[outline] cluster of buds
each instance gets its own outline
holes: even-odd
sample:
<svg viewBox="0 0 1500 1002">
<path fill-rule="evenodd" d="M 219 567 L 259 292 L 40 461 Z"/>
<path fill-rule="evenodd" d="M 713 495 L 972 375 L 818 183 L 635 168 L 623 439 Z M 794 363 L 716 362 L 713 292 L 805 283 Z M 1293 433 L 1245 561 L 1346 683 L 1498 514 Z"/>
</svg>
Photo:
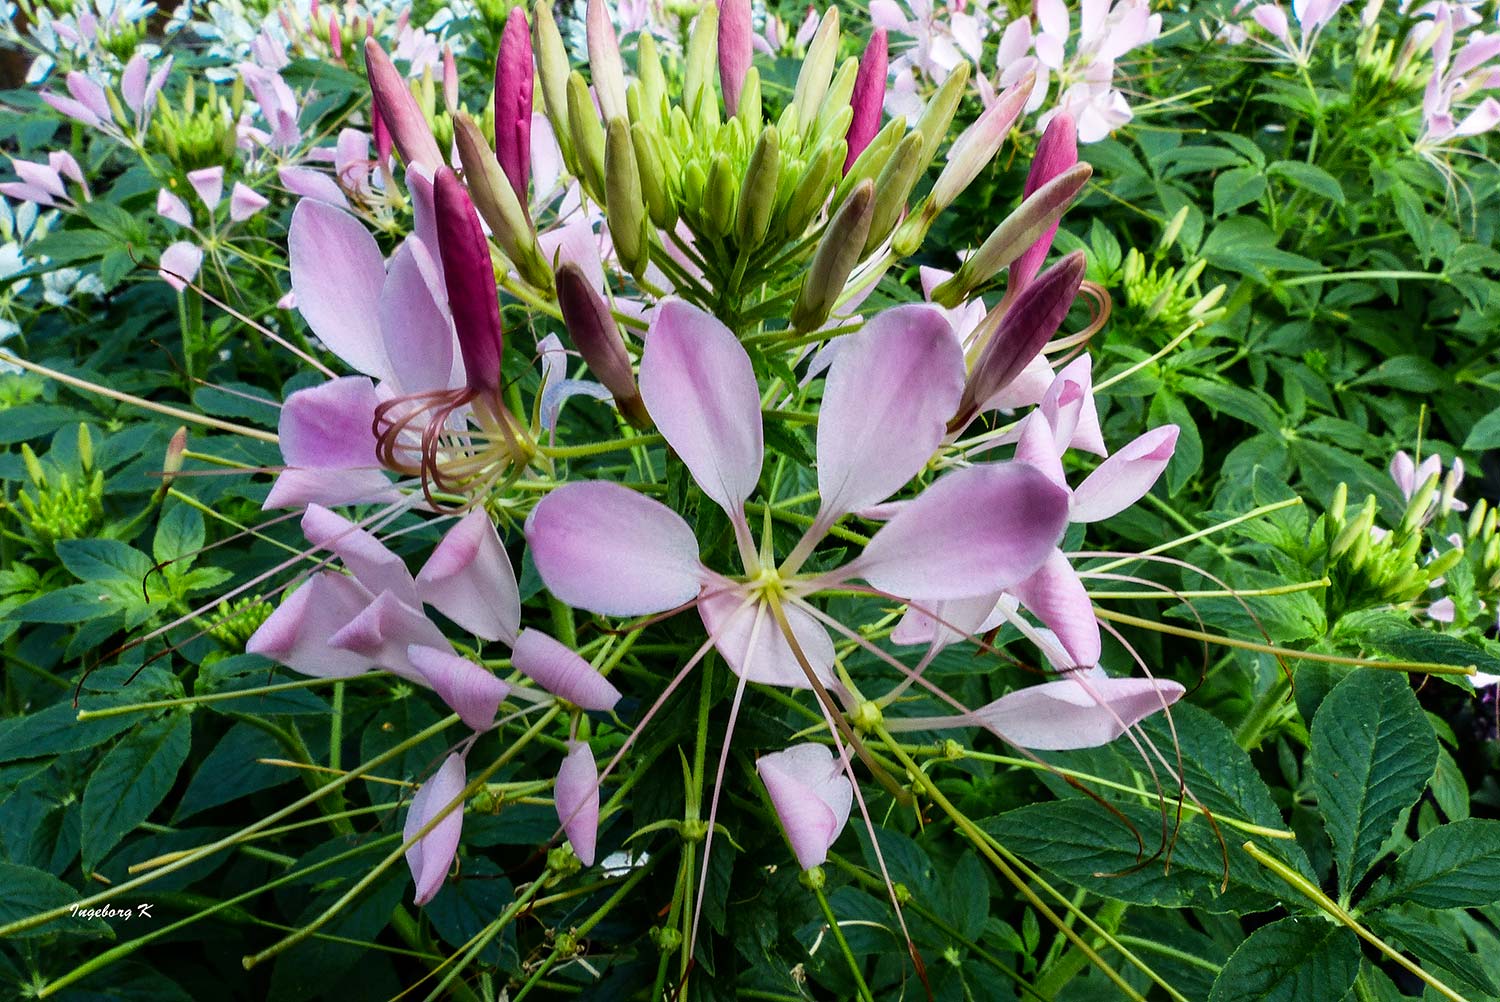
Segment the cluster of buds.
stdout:
<svg viewBox="0 0 1500 1002">
<path fill-rule="evenodd" d="M 238 136 L 238 123 L 244 106 L 245 88 L 243 77 L 236 76 L 224 93 L 217 84 L 209 83 L 205 93 L 200 93 L 193 76 L 189 75 L 178 104 L 161 101 L 150 123 L 150 137 L 154 146 L 164 151 L 173 164 L 184 173 L 233 162 Z"/>
<path fill-rule="evenodd" d="M 1476 580 L 1480 583 L 1480 589 L 1494 595 L 1500 594 L 1500 533 L 1497 529 L 1497 510 L 1482 499 L 1475 504 L 1467 522 L 1464 537 L 1465 549 L 1475 555 Z"/>
<path fill-rule="evenodd" d="M 8 506 L 21 524 L 26 535 L 36 549 L 46 549 L 57 540 L 83 538 L 95 535 L 103 515 L 104 472 L 94 467 L 92 438 L 86 426 L 80 424 L 77 433 L 76 458 L 63 463 L 50 453 L 45 464 L 26 443 L 21 444 L 21 452 L 29 483 L 21 486 L 14 503 Z"/>
<path fill-rule="evenodd" d="M 1203 293 L 1197 283 L 1207 263 L 1201 257 L 1183 268 L 1165 264 L 1165 256 L 1176 242 L 1188 213 L 1188 207 L 1184 206 L 1169 223 L 1150 260 L 1134 246 L 1128 250 L 1123 263 L 1121 282 L 1126 317 L 1136 321 L 1143 326 L 1161 328 L 1173 333 L 1190 322 L 1209 323 L 1223 314 L 1217 307 L 1226 290 L 1223 283 Z"/>
<path fill-rule="evenodd" d="M 1465 555 L 1461 543 L 1429 559 L 1426 527 L 1436 513 L 1452 511 L 1452 491 L 1441 486 L 1441 474 L 1434 471 L 1410 496 L 1397 526 L 1390 531 L 1375 525 L 1379 505 L 1373 495 L 1367 497 L 1358 511 L 1349 516 L 1347 484 L 1339 484 L 1324 520 L 1324 533 L 1328 557 L 1328 574 L 1336 591 L 1344 596 L 1347 609 L 1362 608 L 1388 603 L 1404 605 L 1421 601 Z"/>
</svg>

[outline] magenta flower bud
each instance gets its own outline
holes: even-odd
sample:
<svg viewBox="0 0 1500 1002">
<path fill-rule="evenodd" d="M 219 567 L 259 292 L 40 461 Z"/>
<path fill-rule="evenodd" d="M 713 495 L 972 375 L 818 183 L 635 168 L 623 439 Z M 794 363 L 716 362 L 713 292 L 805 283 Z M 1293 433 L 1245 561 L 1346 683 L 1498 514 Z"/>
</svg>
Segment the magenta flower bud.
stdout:
<svg viewBox="0 0 1500 1002">
<path fill-rule="evenodd" d="M 374 38 L 367 38 L 364 48 L 367 73 L 373 102 L 390 133 L 396 147 L 407 164 L 420 166 L 431 174 L 443 166 L 444 160 L 422 110 L 388 55 Z"/>
<path fill-rule="evenodd" d="M 1084 276 L 1086 261 L 1083 251 L 1076 251 L 1057 262 L 1023 290 L 1005 312 L 996 331 L 985 344 L 969 375 L 956 417 L 949 428 L 962 427 L 997 393 L 1012 382 L 1055 334 L 1076 298 Z"/>
<path fill-rule="evenodd" d="M 450 306 L 470 389 L 494 393 L 500 387 L 503 334 L 489 246 L 476 211 L 465 188 L 451 168 L 443 167 L 437 171 L 434 187 L 438 248 Z"/>
<path fill-rule="evenodd" d="M 377 105 L 372 104 L 371 111 L 371 130 L 378 163 L 383 168 L 389 164 L 393 145 L 393 141 L 389 129 L 386 125 Z"/>
<path fill-rule="evenodd" d="M 568 262 L 561 265 L 556 272 L 557 295 L 564 321 L 575 346 L 590 369 L 611 393 L 623 414 L 638 427 L 649 427 L 650 421 L 643 404 L 631 365 L 631 361 L 607 303 L 576 264 Z"/>
<path fill-rule="evenodd" d="M 329 50 L 337 63 L 343 64 L 343 43 L 340 25 L 336 14 L 331 14 L 328 21 L 329 43 Z"/>
<path fill-rule="evenodd" d="M 1066 112 L 1059 112 L 1049 123 L 1040 140 L 1023 189 L 1023 198 L 1032 194 L 1040 187 L 1070 168 L 1078 162 L 1075 120 Z M 1009 276 L 1009 288 L 1018 292 L 1031 282 L 1046 257 L 1059 226 L 1055 221 L 1032 246 L 1023 252 L 1011 266 Z"/>
<path fill-rule="evenodd" d="M 753 58 L 751 8 L 750 0 L 719 0 L 718 55 L 720 82 L 726 111 L 731 118 L 737 113 L 741 92 Z"/>
<path fill-rule="evenodd" d="M 513 7 L 509 14 L 503 31 L 496 65 L 494 99 L 495 145 L 496 156 L 521 205 L 526 207 L 529 175 L 534 72 L 529 25 L 522 7 Z"/>
<path fill-rule="evenodd" d="M 878 27 L 871 37 L 859 66 L 851 99 L 853 115 L 847 134 L 847 151 L 844 171 L 845 175 L 878 132 L 885 91 L 888 65 L 888 47 L 886 30 Z"/>
</svg>

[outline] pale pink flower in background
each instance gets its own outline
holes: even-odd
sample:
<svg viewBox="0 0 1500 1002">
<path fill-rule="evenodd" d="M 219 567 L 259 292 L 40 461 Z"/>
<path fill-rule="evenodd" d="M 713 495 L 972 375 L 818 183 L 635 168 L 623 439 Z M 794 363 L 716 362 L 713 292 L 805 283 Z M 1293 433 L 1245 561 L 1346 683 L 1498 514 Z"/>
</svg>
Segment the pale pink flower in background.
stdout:
<svg viewBox="0 0 1500 1002">
<path fill-rule="evenodd" d="M 190 230 L 196 240 L 177 240 L 164 251 L 159 262 L 159 275 L 179 292 L 196 279 L 205 257 L 204 246 L 216 243 L 213 238 L 224 234 L 230 226 L 250 219 L 269 204 L 269 200 L 241 182 L 235 182 L 230 193 L 227 225 L 220 220 L 218 209 L 223 202 L 224 167 L 218 166 L 189 172 L 186 179 L 206 211 L 206 225 L 201 229 L 194 225 L 194 214 L 186 201 L 166 188 L 158 189 L 156 213 L 175 225 Z"/>
<path fill-rule="evenodd" d="M 1083 4 L 1079 12 L 1077 40 L 1071 39 L 1071 19 L 1064 0 L 1037 0 L 1038 30 L 1032 42 L 1037 64 L 1038 81 L 1034 94 L 1048 94 L 1050 78 L 1056 78 L 1057 89 L 1052 106 L 1037 123 L 1044 128 L 1053 115 L 1066 111 L 1076 122 L 1079 142 L 1095 143 L 1131 120 L 1132 114 L 1123 93 L 1114 86 L 1117 62 L 1128 53 L 1155 40 L 1161 33 L 1161 15 L 1152 13 L 1147 0 L 1094 0 Z"/>
<path fill-rule="evenodd" d="M 942 82 L 961 62 L 968 61 L 977 68 L 983 54 L 984 41 L 991 22 L 982 4 L 942 6 L 928 0 L 872 0 L 869 9 L 873 26 L 891 34 L 893 57 L 888 65 L 894 83 L 886 96 L 886 111 L 894 117 L 905 117 L 909 120 L 920 114 L 922 103 L 915 95 L 919 74 L 929 85 Z M 901 45 L 902 38 L 911 39 L 909 44 Z"/>
<path fill-rule="evenodd" d="M 1296 23 L 1295 32 L 1285 9 L 1278 3 L 1261 4 L 1251 9 L 1251 17 L 1274 41 L 1268 41 L 1253 34 L 1248 36 L 1250 40 L 1264 49 L 1299 66 L 1307 66 L 1319 35 L 1348 0 L 1294 0 L 1291 11 Z"/>
<path fill-rule="evenodd" d="M 1490 33 L 1471 31 L 1455 53 L 1456 33 L 1460 26 L 1452 12 L 1438 12 L 1431 23 L 1436 34 L 1432 44 L 1433 69 L 1425 87 L 1422 105 L 1423 127 L 1416 144 L 1417 150 L 1430 153 L 1451 145 L 1457 141 L 1491 131 L 1500 123 L 1500 101 L 1490 95 L 1473 104 L 1472 99 L 1481 92 L 1500 88 L 1500 32 Z"/>
<path fill-rule="evenodd" d="M 53 151 L 48 154 L 46 163 L 35 162 L 12 158 L 10 164 L 19 180 L 0 183 L 0 193 L 19 201 L 32 203 L 43 208 L 73 209 L 77 204 L 68 193 L 65 182 L 72 181 L 80 188 L 84 201 L 89 201 L 91 194 L 79 164 L 71 154 L 65 151 Z"/>
</svg>

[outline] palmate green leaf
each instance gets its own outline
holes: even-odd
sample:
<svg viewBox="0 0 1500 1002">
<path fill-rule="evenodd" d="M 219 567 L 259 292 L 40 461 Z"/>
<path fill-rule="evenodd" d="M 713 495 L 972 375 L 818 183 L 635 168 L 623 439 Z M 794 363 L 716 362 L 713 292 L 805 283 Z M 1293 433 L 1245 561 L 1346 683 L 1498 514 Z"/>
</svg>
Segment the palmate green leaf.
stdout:
<svg viewBox="0 0 1500 1002">
<path fill-rule="evenodd" d="M 104 581 L 125 580 L 140 585 L 154 565 L 147 555 L 120 541 L 107 539 L 76 539 L 59 541 L 56 545 L 57 556 L 68 570 L 82 581 Z"/>
<path fill-rule="evenodd" d="M 1101 895 L 1132 904 L 1174 908 L 1192 907 L 1215 913 L 1243 914 L 1276 908 L 1286 888 L 1227 840 L 1222 844 L 1202 816 L 1185 815 L 1177 832 L 1168 869 L 1162 856 L 1151 856 L 1160 845 L 1163 823 L 1161 811 L 1129 803 L 1114 803 L 1140 836 L 1140 843 L 1122 821 L 1088 799 L 1076 799 L 1030 805 L 984 820 L 979 825 L 1013 851 L 1056 876 Z M 1229 874 L 1228 888 L 1221 893 L 1227 854 Z M 1166 820 L 1172 824 L 1174 814 L 1169 809 Z"/>
<path fill-rule="evenodd" d="M 1399 901 L 1437 909 L 1488 906 L 1500 900 L 1500 821 L 1471 818 L 1446 824 L 1434 829 L 1398 857 L 1391 872 L 1371 889 L 1361 906 L 1367 909 Z"/>
<path fill-rule="evenodd" d="M 90 871 L 158 806 L 170 790 L 190 747 L 191 722 L 187 713 L 173 713 L 146 724 L 117 744 L 102 761 L 85 788 L 82 807 L 83 834 L 82 850 L 84 868 Z"/>
<path fill-rule="evenodd" d="M 1403 674 L 1373 670 L 1356 670 L 1336 686 L 1323 701 L 1313 720 L 1309 761 L 1312 782 L 1334 852 L 1341 893 L 1347 894 L 1368 871 L 1401 815 L 1415 802 L 1437 767 L 1437 737 Z"/>
<path fill-rule="evenodd" d="M 1271 163 L 1267 168 L 1267 173 L 1284 178 L 1294 186 L 1313 193 L 1340 205 L 1345 204 L 1345 194 L 1338 180 L 1326 171 L 1312 164 L 1297 161 L 1283 160 Z"/>
<path fill-rule="evenodd" d="M 1289 917 L 1256 930 L 1232 954 L 1216 980 L 1207 1002 L 1239 1002 L 1252 999 L 1258 1002 L 1339 1002 L 1354 984 L 1361 961 L 1360 941 L 1352 930 L 1318 917 Z"/>
<path fill-rule="evenodd" d="M 0 909 L 0 925 L 68 904 L 79 899 L 80 895 L 70 886 L 52 875 L 30 867 L 4 862 L 0 862 Z M 14 934 L 20 938 L 65 933 L 113 938 L 113 932 L 103 920 L 66 917 L 55 922 Z"/>
<path fill-rule="evenodd" d="M 1259 275 L 1271 271 L 1309 272 L 1323 270 L 1320 263 L 1303 256 L 1277 248 L 1277 236 L 1261 219 L 1242 214 L 1225 219 L 1208 234 L 1200 253 L 1210 264 L 1228 271 L 1250 275 Z"/>
<path fill-rule="evenodd" d="M 184 558 L 196 553 L 203 545 L 205 536 L 203 517 L 197 510 L 185 504 L 178 503 L 168 508 L 158 522 L 152 545 L 152 553 L 156 560 L 163 563 L 179 561 L 173 568 L 179 572 L 188 570 Z"/>
</svg>

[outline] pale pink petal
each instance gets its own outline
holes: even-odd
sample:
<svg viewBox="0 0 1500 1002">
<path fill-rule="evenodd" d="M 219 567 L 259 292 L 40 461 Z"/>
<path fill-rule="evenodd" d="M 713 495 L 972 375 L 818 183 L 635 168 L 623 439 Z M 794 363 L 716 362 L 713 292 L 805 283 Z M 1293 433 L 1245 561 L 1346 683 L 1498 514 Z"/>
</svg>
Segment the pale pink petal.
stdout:
<svg viewBox="0 0 1500 1002">
<path fill-rule="evenodd" d="M 179 241 L 171 245 L 163 251 L 159 260 L 158 274 L 174 289 L 180 292 L 195 279 L 202 264 L 203 252 L 199 246 L 189 241 Z"/>
<path fill-rule="evenodd" d="M 300 311 L 315 335 L 333 352 L 358 371 L 382 380 L 390 375 L 390 364 L 385 353 L 376 311 L 385 277 L 384 261 L 375 239 L 355 217 L 323 202 L 303 198 L 293 211 L 288 242 L 292 286 Z"/>
<path fill-rule="evenodd" d="M 70 97 L 44 91 L 39 95 L 41 99 L 55 110 L 64 115 L 91 127 L 100 127 L 104 122 L 88 106 Z"/>
<path fill-rule="evenodd" d="M 715 645 L 732 671 L 749 681 L 793 689 L 812 688 L 807 675 L 767 606 L 759 602 L 746 604 L 744 593 L 737 589 L 723 588 L 706 595 L 699 603 L 699 612 L 706 630 L 716 638 Z M 834 649 L 826 629 L 813 617 L 794 604 L 784 604 L 783 610 L 800 649 L 814 673 L 827 688 L 838 685 L 833 671 Z"/>
<path fill-rule="evenodd" d="M 191 212 L 187 204 L 179 197 L 164 188 L 158 191 L 156 206 L 156 211 L 158 215 L 181 226 L 188 227 L 192 226 L 192 219 Z"/>
<path fill-rule="evenodd" d="M 454 383 L 456 337 L 447 312 L 434 290 L 442 281 L 441 272 L 427 246 L 413 236 L 407 238 L 393 256 L 381 290 L 378 306 L 378 321 L 385 353 L 390 365 L 390 377 L 404 394 L 446 389 L 463 383 Z"/>
<path fill-rule="evenodd" d="M 187 176 L 188 181 L 202 201 L 211 212 L 217 207 L 222 198 L 224 178 L 224 168 L 220 165 L 189 172 Z"/>
<path fill-rule="evenodd" d="M 439 891 L 455 857 L 462 830 L 463 805 L 459 804 L 405 852 L 415 886 L 414 903 L 419 906 L 429 903 Z M 403 839 L 408 841 L 445 808 L 462 794 L 466 786 L 466 772 L 463 758 L 458 752 L 449 755 L 437 772 L 419 787 L 412 800 L 403 830 Z"/>
<path fill-rule="evenodd" d="M 891 633 L 892 642 L 903 645 L 924 644 L 941 649 L 978 632 L 989 618 L 1001 596 L 1001 592 L 990 592 L 975 597 L 940 601 L 913 600 Z"/>
<path fill-rule="evenodd" d="M 583 709 L 602 712 L 611 711 L 622 697 L 618 689 L 593 666 L 570 648 L 543 632 L 530 628 L 522 630 L 513 647 L 511 660 L 514 666 L 538 683 L 544 690 Z"/>
<path fill-rule="evenodd" d="M 570 742 L 569 751 L 560 766 L 554 790 L 554 798 L 559 820 L 578 859 L 586 866 L 592 866 L 595 860 L 600 806 L 599 777 L 596 762 L 590 746 L 585 742 Z"/>
<path fill-rule="evenodd" d="M 48 164 L 51 170 L 83 187 L 87 194 L 88 188 L 81 168 L 75 157 L 70 153 L 64 150 L 56 150 L 48 153 Z"/>
<path fill-rule="evenodd" d="M 17 159 L 12 159 L 12 167 L 21 180 L 54 196 L 66 196 L 66 190 L 58 170 L 50 165 Z"/>
<path fill-rule="evenodd" d="M 905 305 L 886 310 L 871 319 L 859 333 L 843 337 L 825 383 L 817 433 L 817 470 L 823 517 L 828 518 L 880 502 L 899 489 L 921 471 L 941 443 L 962 393 L 965 375 L 963 354 L 941 310 L 925 305 Z"/>
<path fill-rule="evenodd" d="M 861 577 L 877 588 L 895 596 L 922 596 L 932 599 L 973 597 L 1016 583 L 1036 570 L 1058 542 L 1067 523 L 1067 493 L 1031 466 L 1015 463 L 976 466 L 951 473 L 936 481 L 877 533 L 860 556 L 840 570 L 839 578 Z"/>
<path fill-rule="evenodd" d="M 1445 597 L 1431 603 L 1427 610 L 1427 617 L 1435 622 L 1446 623 L 1452 623 L 1456 615 L 1456 607 L 1454 601 L 1450 598 Z"/>
<path fill-rule="evenodd" d="M 329 506 L 362 503 L 388 504 L 401 500 L 403 496 L 381 471 L 373 469 L 319 469 L 287 468 L 279 474 L 262 505 L 263 509 L 301 508 L 314 503 Z"/>
<path fill-rule="evenodd" d="M 492 521 L 483 506 L 476 506 L 446 533 L 416 577 L 421 598 L 465 629 L 485 639 L 514 643 L 519 628 L 521 611 L 518 587 L 511 563 Z"/>
<path fill-rule="evenodd" d="M 1252 18 L 1264 29 L 1284 44 L 1288 46 L 1292 45 L 1290 37 L 1288 20 L 1285 11 L 1276 4 L 1264 4 L 1254 8 L 1251 13 Z"/>
<path fill-rule="evenodd" d="M 1097 408 L 1092 389 L 1091 356 L 1086 351 L 1061 370 L 1041 401 L 1041 408 L 1053 427 L 1060 449 L 1075 448 L 1101 456 L 1109 455 L 1099 425 Z"/>
<path fill-rule="evenodd" d="M 358 614 L 371 600 L 370 594 L 347 575 L 326 571 L 315 574 L 287 596 L 246 642 L 246 653 L 263 655 L 300 673 L 316 677 L 352 677 L 370 670 L 375 664 L 361 654 L 329 646 L 330 638 Z"/>
<path fill-rule="evenodd" d="M 456 712 L 464 723 L 475 731 L 485 731 L 494 724 L 499 705 L 509 692 L 509 686 L 488 670 L 448 650 L 412 645 L 407 652 L 409 662 L 450 708 Z"/>
<path fill-rule="evenodd" d="M 379 468 L 372 425 L 374 409 L 381 402 L 371 381 L 364 377 L 341 377 L 291 394 L 281 408 L 278 427 L 279 446 L 286 464 L 265 503 L 265 508 L 300 507 L 310 502 L 332 505 L 399 497 Z"/>
<path fill-rule="evenodd" d="M 127 63 L 121 75 L 120 82 L 121 94 L 127 107 L 139 115 L 143 109 L 149 73 L 149 61 L 143 53 L 137 51 Z"/>
<path fill-rule="evenodd" d="M 853 803 L 853 788 L 842 766 L 827 746 L 807 742 L 757 759 L 756 767 L 800 866 L 805 870 L 820 866 L 826 861 L 828 852 L 847 822 Z"/>
<path fill-rule="evenodd" d="M 1054 549 L 1042 566 L 1028 578 L 1009 589 L 1021 603 L 1051 629 L 1075 666 L 1090 667 L 1098 663 L 1101 652 L 1100 632 L 1089 596 L 1081 580 L 1061 550 Z"/>
<path fill-rule="evenodd" d="M 114 119 L 105 90 L 101 84 L 81 72 L 75 71 L 66 74 L 65 83 L 71 96 L 89 110 L 99 123 L 110 122 Z"/>
<path fill-rule="evenodd" d="M 313 504 L 308 506 L 301 521 L 302 532 L 313 547 L 328 550 L 336 555 L 361 584 L 375 594 L 390 591 L 407 604 L 416 605 L 416 588 L 403 560 L 367 530 L 325 507 Z"/>
<path fill-rule="evenodd" d="M 1165 469 L 1173 454 L 1179 431 L 1177 425 L 1165 425 L 1146 432 L 1107 459 L 1074 490 L 1070 511 L 1070 520 L 1079 523 L 1097 522 L 1106 519 L 1131 506 L 1149 491 Z"/>
<path fill-rule="evenodd" d="M 331 646 L 359 654 L 380 666 L 415 683 L 426 685 L 428 680 L 410 662 L 408 652 L 412 647 L 427 647 L 451 652 L 451 647 L 436 626 L 422 614 L 391 591 L 384 591 L 350 622 L 336 632 L 328 641 Z"/>
<path fill-rule="evenodd" d="M 347 198 L 337 183 L 325 173 L 311 168 L 303 167 L 281 167 L 278 172 L 278 177 L 281 183 L 289 192 L 302 198 L 308 198 L 327 203 L 335 207 L 347 209 L 349 205 Z"/>
<path fill-rule="evenodd" d="M 1389 472 L 1403 498 L 1409 500 L 1417 487 L 1416 472 L 1416 467 L 1411 456 L 1402 449 L 1393 456 L 1389 468 Z"/>
<path fill-rule="evenodd" d="M 674 297 L 658 305 L 649 328 L 640 367 L 640 391 L 652 419 L 706 494 L 734 518 L 742 517 L 743 503 L 754 490 L 761 472 L 763 445 L 759 391 L 749 356 L 731 331 L 713 315 Z"/>
<path fill-rule="evenodd" d="M 1098 673 L 1036 685 L 1013 692 L 974 712 L 975 721 L 1014 745 L 1035 750 L 1066 750 L 1093 747 L 1106 744 L 1123 734 L 1128 727 L 1174 703 L 1186 690 L 1174 681 L 1139 678 L 1110 678 Z"/>
<path fill-rule="evenodd" d="M 1015 460 L 1030 465 L 1043 473 L 1052 482 L 1060 487 L 1067 488 L 1065 475 L 1061 462 L 1055 434 L 1044 413 L 1036 409 L 1022 421 L 1016 447 Z"/>
<path fill-rule="evenodd" d="M 232 221 L 239 222 L 249 219 L 269 204 L 269 200 L 242 183 L 236 182 L 232 188 L 230 202 L 230 217 Z"/>
<path fill-rule="evenodd" d="M 606 615 L 629 616 L 656 613 L 682 605 L 696 597 L 703 579 L 696 538 L 685 520 L 663 504 L 619 485 L 606 482 L 576 482 L 554 490 L 538 503 L 526 521 L 526 535 L 533 561 L 549 590 L 564 603 Z"/>
</svg>

